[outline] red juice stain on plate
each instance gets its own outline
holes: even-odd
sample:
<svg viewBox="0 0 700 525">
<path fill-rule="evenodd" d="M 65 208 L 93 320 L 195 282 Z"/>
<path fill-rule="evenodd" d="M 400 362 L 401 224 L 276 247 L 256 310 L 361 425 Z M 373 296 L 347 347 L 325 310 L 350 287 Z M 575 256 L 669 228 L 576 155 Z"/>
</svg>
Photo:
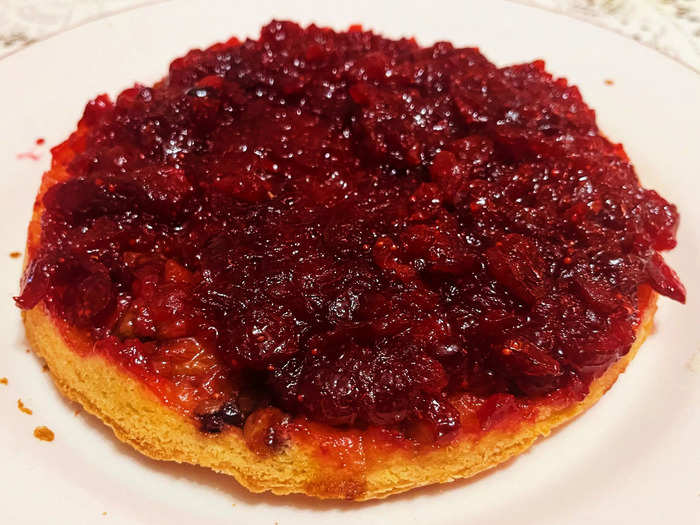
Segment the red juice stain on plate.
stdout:
<svg viewBox="0 0 700 525">
<path fill-rule="evenodd" d="M 18 153 L 15 157 L 19 160 L 29 160 L 36 161 L 40 160 L 40 155 L 36 153 L 32 152 L 25 152 L 21 153 Z"/>
<path fill-rule="evenodd" d="M 8 385 L 8 379 L 6 377 L 2 377 L 1 379 L 0 377 L 0 384 L 7 385 Z"/>
<path fill-rule="evenodd" d="M 17 251 L 12 251 L 14 252 L 10 252 L 9 256 L 14 259 L 16 259 L 20 257 L 21 256 L 21 252 Z"/>
<path fill-rule="evenodd" d="M 35 144 L 41 146 L 39 145 L 43 145 L 45 143 L 45 139 L 41 137 L 40 137 L 36 139 Z"/>
</svg>

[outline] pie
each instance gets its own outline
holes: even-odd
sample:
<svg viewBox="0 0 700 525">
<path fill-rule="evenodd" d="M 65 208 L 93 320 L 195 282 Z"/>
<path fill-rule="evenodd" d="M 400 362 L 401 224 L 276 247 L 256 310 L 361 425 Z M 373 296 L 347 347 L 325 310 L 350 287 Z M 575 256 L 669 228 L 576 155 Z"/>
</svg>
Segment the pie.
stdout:
<svg viewBox="0 0 700 525">
<path fill-rule="evenodd" d="M 678 210 L 654 191 L 643 188 L 622 146 L 605 138 L 576 87 L 547 73 L 542 60 L 499 69 L 474 48 L 456 48 L 445 41 L 423 48 L 412 39 L 390 40 L 354 25 L 346 32 L 273 20 L 254 41 L 233 39 L 173 60 L 166 76 L 152 87 L 136 85 L 112 100 L 103 94 L 88 103 L 74 134 L 53 149 L 52 168 L 44 174 L 28 233 L 26 264 L 18 302 L 33 349 L 45 359 L 59 389 L 112 427 L 116 436 L 152 458 L 199 464 L 231 475 L 252 491 L 364 500 L 469 476 L 505 461 L 596 402 L 625 368 L 650 329 L 658 293 L 684 303 L 685 288 L 659 253 L 675 246 Z"/>
</svg>

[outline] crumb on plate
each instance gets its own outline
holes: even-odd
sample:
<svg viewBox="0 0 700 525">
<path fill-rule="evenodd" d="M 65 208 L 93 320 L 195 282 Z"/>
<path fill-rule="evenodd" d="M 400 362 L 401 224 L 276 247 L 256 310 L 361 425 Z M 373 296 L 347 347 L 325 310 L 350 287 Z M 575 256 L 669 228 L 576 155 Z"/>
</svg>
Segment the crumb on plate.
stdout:
<svg viewBox="0 0 700 525">
<path fill-rule="evenodd" d="M 17 406 L 19 410 L 26 414 L 30 415 L 34 414 L 32 410 L 25 406 L 21 399 L 17 399 Z"/>
<path fill-rule="evenodd" d="M 54 432 L 45 426 L 40 426 L 35 428 L 33 434 L 38 440 L 50 442 L 53 441 L 55 436 Z"/>
</svg>

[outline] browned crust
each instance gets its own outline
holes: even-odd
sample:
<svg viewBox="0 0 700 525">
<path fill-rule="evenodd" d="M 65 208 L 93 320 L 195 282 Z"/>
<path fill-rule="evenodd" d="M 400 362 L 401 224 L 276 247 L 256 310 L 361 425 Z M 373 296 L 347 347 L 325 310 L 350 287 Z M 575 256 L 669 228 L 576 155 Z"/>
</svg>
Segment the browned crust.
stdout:
<svg viewBox="0 0 700 525">
<path fill-rule="evenodd" d="M 69 347 L 51 317 L 41 305 L 23 314 L 28 338 L 35 352 L 45 360 L 57 386 L 64 395 L 82 404 L 84 408 L 110 426 L 117 437 L 151 458 L 201 465 L 232 476 L 241 484 L 254 492 L 270 491 L 275 494 L 301 493 L 322 498 L 339 498 L 361 500 L 381 498 L 417 487 L 469 477 L 499 464 L 526 450 L 541 436 L 546 436 L 556 427 L 571 419 L 594 404 L 612 385 L 634 356 L 650 330 L 656 306 L 656 294 L 652 294 L 644 311 L 637 338 L 629 353 L 593 382 L 584 400 L 561 409 L 542 403 L 534 420 L 521 422 L 516 428 L 496 428 L 478 436 L 463 435 L 451 444 L 436 448 L 426 447 L 413 451 L 388 448 L 383 450 L 381 457 L 346 468 L 341 464 L 330 462 L 320 454 L 318 444 L 308 440 L 292 439 L 286 448 L 275 454 L 261 457 L 247 447 L 240 430 L 236 428 L 218 435 L 201 434 L 190 419 L 163 404 L 144 384 L 98 354 L 80 355 Z"/>
</svg>

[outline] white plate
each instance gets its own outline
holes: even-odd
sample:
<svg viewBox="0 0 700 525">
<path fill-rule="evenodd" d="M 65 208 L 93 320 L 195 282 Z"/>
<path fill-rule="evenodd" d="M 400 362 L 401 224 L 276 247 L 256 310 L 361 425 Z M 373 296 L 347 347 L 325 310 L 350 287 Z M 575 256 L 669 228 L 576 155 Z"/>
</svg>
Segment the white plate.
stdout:
<svg viewBox="0 0 700 525">
<path fill-rule="evenodd" d="M 301 2 L 262 0 L 243 2 L 222 0 L 205 3 L 178 1 L 133 10 L 76 28 L 37 44 L 0 62 L 0 236 L 6 254 L 0 256 L 0 326 L 6 339 L 0 354 L 0 375 L 10 378 L 7 386 L 0 385 L 0 522 L 13 523 L 255 523 L 288 525 L 294 523 L 472 523 L 477 524 L 700 523 L 700 368 L 698 324 L 700 317 L 699 254 L 700 76 L 661 55 L 615 34 L 566 17 L 502 1 L 404 2 L 399 1 Z M 499 65 L 545 57 L 549 70 L 579 84 L 587 102 L 596 108 L 602 129 L 612 138 L 623 142 L 644 183 L 679 205 L 682 217 L 678 248 L 667 257 L 688 286 L 688 305 L 682 306 L 662 299 L 657 317 L 658 328 L 618 383 L 593 409 L 509 464 L 475 480 L 419 490 L 378 503 L 325 503 L 306 498 L 248 494 L 230 478 L 195 467 L 150 461 L 118 442 L 98 420 L 83 413 L 74 416 L 77 406 L 62 399 L 27 346 L 17 311 L 10 299 L 16 292 L 22 259 L 9 259 L 9 252 L 23 249 L 31 205 L 43 170 L 49 166 L 49 147 L 34 145 L 35 138 L 45 137 L 47 146 L 60 142 L 74 127 L 87 100 L 104 91 L 113 95 L 134 81 L 151 82 L 163 75 L 170 60 L 196 46 L 205 46 L 233 35 L 256 35 L 260 26 L 275 16 L 343 28 L 358 22 L 391 36 L 416 35 L 422 44 L 445 38 L 461 45 L 477 45 Z M 35 426 L 46 425 L 55 431 L 56 440 L 48 444 L 31 437 Z M 31 416 L 18 412 L 15 401 L 21 397 L 34 412 Z M 37 162 L 16 157 L 29 150 L 41 156 Z"/>
</svg>

